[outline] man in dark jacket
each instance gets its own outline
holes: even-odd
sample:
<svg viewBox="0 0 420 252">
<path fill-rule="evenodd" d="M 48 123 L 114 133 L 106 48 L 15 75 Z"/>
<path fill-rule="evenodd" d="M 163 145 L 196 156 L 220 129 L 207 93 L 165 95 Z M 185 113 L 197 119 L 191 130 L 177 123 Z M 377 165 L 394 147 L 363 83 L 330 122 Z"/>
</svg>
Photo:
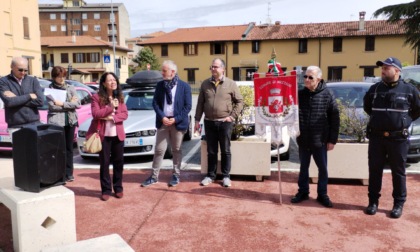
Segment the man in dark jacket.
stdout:
<svg viewBox="0 0 420 252">
<path fill-rule="evenodd" d="M 153 107 L 156 113 L 156 126 L 157 130 L 155 152 L 152 165 L 153 170 L 151 176 L 141 184 L 144 187 L 157 183 L 159 173 L 168 143 L 171 145 L 173 156 L 173 174 L 168 186 L 175 186 L 179 184 L 180 180 L 180 172 L 182 157 L 182 153 L 181 146 L 183 137 L 189 126 L 189 120 L 188 115 L 192 106 L 192 98 L 190 85 L 179 79 L 177 72 L 177 67 L 172 60 L 167 60 L 162 63 L 162 71 L 163 81 L 158 82 L 153 100 Z"/>
<path fill-rule="evenodd" d="M 12 59 L 11 66 L 11 72 L 9 75 L 5 76 L 0 79 L 0 97 L 3 101 L 5 106 L 5 119 L 8 125 L 9 132 L 11 133 L 18 129 L 19 129 L 26 125 L 35 124 L 40 124 L 40 118 L 38 108 L 43 105 L 44 97 L 42 90 L 37 79 L 27 75 L 28 69 L 28 59 L 21 57 L 16 57 Z"/>
<path fill-rule="evenodd" d="M 393 191 L 392 195 L 394 200 L 393 208 L 390 214 L 391 218 L 397 218 L 401 217 L 404 204 L 407 196 L 405 171 L 407 155 L 409 147 L 408 138 L 408 128 L 412 121 L 416 120 L 420 115 L 420 95 L 418 90 L 412 85 L 404 82 L 400 77 L 400 73 L 402 69 L 400 61 L 392 56 L 383 61 L 377 61 L 376 65 L 381 67 L 381 81 L 371 86 L 364 98 L 364 110 L 370 117 L 368 130 L 369 138 L 368 160 L 369 168 L 369 183 L 368 190 L 369 204 L 366 210 L 366 214 L 373 215 L 376 213 L 381 190 L 383 170 L 386 162 L 388 163 L 392 171 Z"/>
<path fill-rule="evenodd" d="M 309 167 L 312 155 L 317 166 L 319 173 L 319 179 L 317 189 L 317 201 L 326 207 L 332 207 L 332 203 L 327 194 L 328 175 L 327 164 L 327 151 L 333 150 L 338 138 L 339 128 L 339 110 L 333 94 L 326 86 L 322 78 L 322 72 L 320 68 L 316 66 L 309 66 L 306 71 L 304 78 L 305 85 L 304 89 L 299 91 L 298 95 L 299 99 L 299 118 L 300 136 L 296 139 L 299 146 L 299 155 L 301 163 L 298 184 L 299 188 L 298 192 L 291 200 L 292 203 L 298 203 L 309 198 Z"/>
</svg>

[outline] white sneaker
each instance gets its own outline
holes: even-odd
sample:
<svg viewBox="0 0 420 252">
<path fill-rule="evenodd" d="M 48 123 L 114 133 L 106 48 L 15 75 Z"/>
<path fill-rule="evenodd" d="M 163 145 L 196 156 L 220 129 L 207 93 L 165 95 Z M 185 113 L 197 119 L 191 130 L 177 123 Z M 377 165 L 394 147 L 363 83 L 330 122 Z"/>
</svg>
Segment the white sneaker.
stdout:
<svg viewBox="0 0 420 252">
<path fill-rule="evenodd" d="M 201 182 L 200 184 L 203 186 L 206 186 L 214 182 L 213 181 L 210 177 L 205 177 Z"/>
<path fill-rule="evenodd" d="M 223 177 L 223 186 L 226 187 L 231 187 L 231 181 L 229 177 L 225 177 L 224 179 Z"/>
</svg>

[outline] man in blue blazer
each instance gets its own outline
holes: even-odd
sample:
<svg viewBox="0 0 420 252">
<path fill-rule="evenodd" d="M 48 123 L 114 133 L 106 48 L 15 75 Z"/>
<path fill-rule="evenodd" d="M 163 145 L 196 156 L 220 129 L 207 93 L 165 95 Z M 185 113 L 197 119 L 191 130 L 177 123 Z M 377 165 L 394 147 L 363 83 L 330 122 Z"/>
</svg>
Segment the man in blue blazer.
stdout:
<svg viewBox="0 0 420 252">
<path fill-rule="evenodd" d="M 177 72 L 177 67 L 174 62 L 170 60 L 163 61 L 161 72 L 162 72 L 163 80 L 157 83 L 155 94 L 153 100 L 153 107 L 156 113 L 156 126 L 157 130 L 155 150 L 152 167 L 152 173 L 150 177 L 140 185 L 146 187 L 158 182 L 158 177 L 164 155 L 167 148 L 167 143 L 171 144 L 173 156 L 173 175 L 168 185 L 169 187 L 178 185 L 180 181 L 180 172 L 182 157 L 182 153 L 181 146 L 183 137 L 187 130 L 189 125 L 189 120 L 188 115 L 192 106 L 192 102 L 191 87 L 185 82 L 179 79 Z"/>
</svg>

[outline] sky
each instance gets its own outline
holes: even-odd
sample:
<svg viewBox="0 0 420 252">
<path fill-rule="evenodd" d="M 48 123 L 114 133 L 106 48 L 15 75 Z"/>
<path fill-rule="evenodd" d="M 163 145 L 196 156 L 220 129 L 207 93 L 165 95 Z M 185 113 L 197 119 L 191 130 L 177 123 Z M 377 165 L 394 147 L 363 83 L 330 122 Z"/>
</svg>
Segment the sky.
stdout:
<svg viewBox="0 0 420 252">
<path fill-rule="evenodd" d="M 257 24 L 267 23 L 267 19 L 273 22 L 278 21 L 284 24 L 321 23 L 325 22 L 356 21 L 359 19 L 359 11 L 366 11 L 365 20 L 376 20 L 371 16 L 376 10 L 385 6 L 411 2 L 414 0 L 214 0 L 210 1 L 206 0 L 154 0 L 150 1 L 136 0 L 84 0 L 88 3 L 123 3 L 128 12 L 131 26 L 131 37 L 135 37 L 159 31 L 169 32 L 179 28 L 183 28 L 209 26 L 223 26 L 248 24 L 253 21 Z M 37 0 L 40 3 L 62 4 L 63 0 Z M 376 19 L 385 19 L 385 17 L 379 17 Z"/>
</svg>

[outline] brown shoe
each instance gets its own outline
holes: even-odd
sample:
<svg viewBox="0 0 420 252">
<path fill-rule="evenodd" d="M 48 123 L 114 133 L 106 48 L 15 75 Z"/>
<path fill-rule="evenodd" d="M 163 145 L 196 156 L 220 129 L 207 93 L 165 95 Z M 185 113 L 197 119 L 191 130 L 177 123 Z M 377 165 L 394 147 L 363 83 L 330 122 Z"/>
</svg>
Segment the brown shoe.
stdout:
<svg viewBox="0 0 420 252">
<path fill-rule="evenodd" d="M 108 201 L 110 197 L 110 195 L 106 194 L 102 194 L 101 196 L 101 200 L 104 201 Z"/>
<path fill-rule="evenodd" d="M 117 192 L 119 193 L 115 193 L 115 197 L 118 198 L 123 198 L 124 195 L 123 192 Z"/>
</svg>

